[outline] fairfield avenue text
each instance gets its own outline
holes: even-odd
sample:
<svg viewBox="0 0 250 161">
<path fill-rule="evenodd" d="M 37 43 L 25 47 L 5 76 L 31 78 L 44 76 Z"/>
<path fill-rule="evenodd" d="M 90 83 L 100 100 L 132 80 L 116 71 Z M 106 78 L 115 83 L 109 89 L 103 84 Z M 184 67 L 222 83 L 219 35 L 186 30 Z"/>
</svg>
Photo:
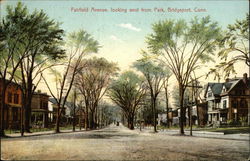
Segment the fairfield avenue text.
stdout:
<svg viewBox="0 0 250 161">
<path fill-rule="evenodd" d="M 76 7 L 71 7 L 71 12 L 103 12 L 101 13 L 105 12 L 122 13 L 127 13 L 146 12 L 157 12 L 162 13 L 166 12 L 171 13 L 179 13 L 196 12 L 206 12 L 208 11 L 204 8 L 195 7 L 193 8 L 174 8 L 170 7 L 164 8 L 156 8 L 158 7 L 150 8 L 104 8 L 86 7 L 82 7 L 74 8 Z"/>
</svg>

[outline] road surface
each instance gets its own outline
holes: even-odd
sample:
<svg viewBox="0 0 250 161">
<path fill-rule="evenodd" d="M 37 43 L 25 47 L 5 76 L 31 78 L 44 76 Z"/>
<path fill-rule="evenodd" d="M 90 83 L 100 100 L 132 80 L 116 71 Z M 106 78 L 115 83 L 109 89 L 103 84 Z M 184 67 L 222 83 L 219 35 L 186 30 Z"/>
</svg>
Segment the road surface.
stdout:
<svg viewBox="0 0 250 161">
<path fill-rule="evenodd" d="M 192 137 L 188 136 L 168 135 L 164 135 L 160 133 L 141 133 L 136 130 L 132 131 L 121 125 L 119 126 L 111 125 L 105 129 L 90 131 L 73 132 L 68 133 L 52 134 L 37 136 L 10 138 L 1 139 L 1 159 L 4 160 L 10 159 L 15 160 L 93 160 L 208 160 L 229 161 L 235 160 L 245 161 L 249 156 L 249 141 L 212 138 Z"/>
</svg>

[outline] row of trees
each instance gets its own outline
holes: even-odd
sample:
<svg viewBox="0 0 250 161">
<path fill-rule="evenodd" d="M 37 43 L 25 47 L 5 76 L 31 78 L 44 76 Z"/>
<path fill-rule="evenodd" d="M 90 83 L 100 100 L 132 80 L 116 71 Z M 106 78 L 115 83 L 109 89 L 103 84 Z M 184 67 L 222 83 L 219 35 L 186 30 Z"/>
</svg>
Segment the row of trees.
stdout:
<svg viewBox="0 0 250 161">
<path fill-rule="evenodd" d="M 170 20 L 160 21 L 152 25 L 153 33 L 146 37 L 149 52 L 142 51 L 142 59 L 141 59 L 134 63 L 133 67 L 144 76 L 138 81 L 139 76 L 134 73 L 130 72 L 123 73 L 117 81 L 111 87 L 109 95 L 112 100 L 124 110 L 126 116 L 127 116 L 129 128 L 133 129 L 131 121 L 139 107 L 144 104 L 147 97 L 147 93 L 149 93 L 151 110 L 153 117 L 154 130 L 156 133 L 156 111 L 158 95 L 164 87 L 165 91 L 166 109 L 168 112 L 168 80 L 171 75 L 175 76 L 178 83 L 178 105 L 180 108 L 180 134 L 184 134 L 184 125 L 187 105 L 185 105 L 185 95 L 187 88 L 192 86 L 192 98 L 194 94 L 194 102 L 198 104 L 198 97 L 200 92 L 198 88 L 198 83 L 196 75 L 196 71 L 204 66 L 204 64 L 214 60 L 214 57 L 217 56 L 223 60 L 215 69 L 210 69 L 209 74 L 215 74 L 216 77 L 221 76 L 222 75 L 217 73 L 222 69 L 224 70 L 225 77 L 229 77 L 230 73 L 235 72 L 234 67 L 235 63 L 242 61 L 249 65 L 250 56 L 249 55 L 249 15 L 247 14 L 246 19 L 237 21 L 234 25 L 228 25 L 228 31 L 223 32 L 216 22 L 212 22 L 209 16 L 199 19 L 195 17 L 188 23 L 184 20 Z M 231 59 L 228 59 L 232 53 Z"/>
<path fill-rule="evenodd" d="M 229 25 L 228 31 L 224 34 L 216 22 L 212 22 L 210 17 L 199 18 L 195 17 L 189 23 L 184 20 L 170 20 L 160 21 L 152 25 L 153 33 L 146 37 L 148 47 L 147 51 L 141 51 L 142 57 L 133 64 L 133 69 L 140 73 L 137 74 L 132 71 L 128 71 L 121 74 L 116 78 L 119 69 L 117 64 L 110 62 L 103 58 L 94 58 L 86 59 L 86 55 L 93 53 L 97 53 L 100 46 L 98 42 L 91 37 L 86 31 L 82 30 L 68 34 L 65 41 L 63 40 L 64 32 L 60 27 L 58 22 L 53 21 L 42 11 L 35 11 L 30 14 L 27 9 L 22 3 L 18 3 L 15 8 L 7 7 L 7 14 L 2 20 L 0 26 L 0 49 L 1 53 L 0 66 L 0 74 L 2 83 L 1 118 L 1 135 L 4 135 L 4 115 L 6 107 L 5 100 L 5 93 L 8 85 L 13 81 L 21 84 L 23 98 L 22 102 L 21 131 L 23 136 L 24 130 L 30 132 L 31 99 L 39 83 L 43 81 L 49 89 L 51 95 L 56 101 L 58 107 L 56 125 L 56 132 L 60 132 L 60 125 L 62 113 L 65 104 L 71 92 L 74 91 L 75 95 L 80 95 L 80 102 L 84 103 L 83 107 L 85 122 L 85 129 L 89 128 L 93 129 L 97 127 L 99 122 L 98 111 L 100 112 L 100 108 L 99 103 L 106 93 L 113 102 L 122 108 L 130 129 L 134 128 L 134 118 L 139 108 L 147 105 L 149 99 L 154 127 L 154 131 L 156 132 L 157 103 L 160 92 L 164 91 L 167 112 L 169 108 L 169 96 L 168 81 L 172 74 L 178 82 L 178 88 L 179 104 L 181 113 L 180 122 L 180 133 L 184 135 L 184 127 L 186 108 L 184 104 L 185 91 L 196 79 L 195 72 L 202 68 L 203 64 L 213 60 L 214 55 L 218 52 L 218 56 L 226 61 L 216 66 L 218 68 L 224 67 L 227 76 L 234 70 L 233 65 L 238 61 L 243 61 L 250 66 L 249 45 L 249 15 L 247 15 L 245 20 L 238 21 L 233 25 Z M 55 84 L 51 84 L 42 73 L 49 69 L 54 76 L 55 80 Z M 237 55 L 228 61 L 228 55 L 236 52 Z M 215 73 L 218 77 L 218 69 L 211 69 L 210 73 Z M 65 69 L 62 71 L 57 69 Z"/>
<path fill-rule="evenodd" d="M 64 32 L 59 26 L 57 22 L 50 20 L 48 16 L 42 11 L 35 11 L 29 15 L 27 8 L 21 3 L 18 3 L 15 8 L 8 6 L 7 9 L 7 16 L 1 19 L 0 28 L 0 41 L 1 39 L 0 48 L 1 53 L 0 68 L 0 73 L 2 86 L 1 95 L 2 96 L 1 103 L 1 131 L 0 129 L 1 136 L 4 135 L 4 115 L 6 107 L 5 100 L 5 93 L 8 85 L 13 81 L 20 83 L 22 87 L 22 108 L 25 109 L 25 122 L 21 126 L 23 135 L 24 127 L 27 132 L 30 132 L 31 98 L 37 86 L 41 79 L 42 72 L 52 66 L 50 63 L 65 56 L 65 51 L 60 46 Z M 21 114 L 23 115 L 23 109 Z"/>
<path fill-rule="evenodd" d="M 66 40 L 63 40 L 64 32 L 59 26 L 59 23 L 52 20 L 42 11 L 35 11 L 30 14 L 25 6 L 21 3 L 17 3 L 15 8 L 7 6 L 7 15 L 2 20 L 0 26 L 1 44 L 0 42 L 1 56 L 1 68 L 0 73 L 2 86 L 1 95 L 1 135 L 4 135 L 5 122 L 4 115 L 6 109 L 5 96 L 8 85 L 13 81 L 21 85 L 22 94 L 21 127 L 21 132 L 23 136 L 24 131 L 30 132 L 31 106 L 32 97 L 39 83 L 43 81 L 49 89 L 51 96 L 55 99 L 58 108 L 57 112 L 55 132 L 60 132 L 60 125 L 62 113 L 66 102 L 72 89 L 78 93 L 82 94 L 83 102 L 85 103 L 86 127 L 95 128 L 97 120 L 97 108 L 99 102 L 105 93 L 108 85 L 118 69 L 117 65 L 102 58 L 85 59 L 86 55 L 93 53 L 97 53 L 100 46 L 98 42 L 92 38 L 90 34 L 83 30 L 77 32 L 73 32 L 67 35 Z M 43 74 L 47 69 L 53 74 L 55 81 L 49 83 Z M 89 110 L 90 112 L 90 119 L 88 118 Z M 88 120 L 91 120 L 89 125 Z"/>
</svg>

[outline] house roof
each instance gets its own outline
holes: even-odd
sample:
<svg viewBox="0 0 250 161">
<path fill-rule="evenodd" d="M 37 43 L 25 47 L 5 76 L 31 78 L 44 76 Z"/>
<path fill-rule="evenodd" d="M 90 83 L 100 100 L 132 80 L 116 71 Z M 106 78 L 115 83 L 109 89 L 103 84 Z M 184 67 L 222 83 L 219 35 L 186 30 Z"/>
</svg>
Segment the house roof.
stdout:
<svg viewBox="0 0 250 161">
<path fill-rule="evenodd" d="M 231 80 L 227 81 L 229 82 L 219 83 L 208 83 L 205 93 L 205 95 L 206 95 L 208 87 L 210 87 L 215 97 L 216 96 L 220 96 L 222 93 L 223 85 L 226 89 L 226 93 L 225 91 L 224 94 L 229 92 L 240 82 L 244 80 L 240 79 L 233 79 Z M 249 86 L 250 85 L 250 81 L 248 78 L 246 86 Z"/>
<path fill-rule="evenodd" d="M 65 106 L 64 107 L 69 109 L 70 110 L 70 114 L 72 114 L 74 106 L 74 103 L 66 101 L 65 104 Z M 56 100 L 53 98 L 49 98 L 49 101 L 54 104 L 57 104 Z M 77 111 L 79 107 L 76 105 L 75 110 Z"/>
<path fill-rule="evenodd" d="M 238 83 L 239 82 L 242 80 L 234 80 L 236 81 L 226 82 L 224 84 L 227 90 L 227 92 L 231 91 Z"/>
<path fill-rule="evenodd" d="M 56 100 L 53 98 L 49 98 L 49 101 L 54 104 L 57 104 Z"/>
<path fill-rule="evenodd" d="M 36 92 L 34 92 L 34 95 L 41 95 L 49 97 L 51 96 L 46 93 Z"/>
<path fill-rule="evenodd" d="M 14 85 L 20 87 L 21 87 L 21 85 L 13 81 L 11 81 L 7 79 L 6 78 L 5 80 L 8 85 Z M 0 84 L 4 79 L 2 78 L 0 78 Z"/>
<path fill-rule="evenodd" d="M 210 87 L 215 97 L 216 96 L 220 95 L 220 94 L 223 87 L 223 83 L 208 83 L 207 89 L 209 87 Z"/>
</svg>

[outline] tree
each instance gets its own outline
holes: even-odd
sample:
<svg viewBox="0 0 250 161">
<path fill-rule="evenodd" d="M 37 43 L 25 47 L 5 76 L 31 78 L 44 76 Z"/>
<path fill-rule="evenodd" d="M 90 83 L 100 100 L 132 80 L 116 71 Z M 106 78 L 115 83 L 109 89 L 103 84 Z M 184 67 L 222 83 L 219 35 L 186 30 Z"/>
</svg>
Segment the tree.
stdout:
<svg viewBox="0 0 250 161">
<path fill-rule="evenodd" d="M 91 53 L 97 53 L 99 48 L 99 46 L 98 42 L 91 37 L 86 31 L 82 30 L 79 31 L 70 33 L 68 37 L 67 43 L 69 50 L 69 55 L 67 59 L 65 59 L 64 65 L 65 69 L 63 72 L 59 72 L 54 69 L 53 69 L 56 80 L 55 79 L 56 85 L 56 93 L 52 91 L 52 90 L 45 78 L 43 76 L 43 79 L 47 86 L 53 98 L 56 100 L 58 109 L 57 112 L 56 124 L 56 128 L 55 130 L 57 133 L 60 132 L 60 128 L 59 130 L 60 125 L 62 112 L 68 96 L 70 92 L 77 74 L 81 70 L 80 65 L 85 55 Z"/>
<path fill-rule="evenodd" d="M 228 25 L 226 33 L 223 38 L 223 39 L 220 43 L 221 47 L 222 45 L 222 50 L 219 51 L 218 55 L 223 61 L 219 64 L 214 67 L 216 68 L 211 68 L 209 73 L 207 74 L 213 74 L 219 79 L 221 75 L 222 74 L 216 74 L 219 73 L 217 72 L 222 70 L 225 78 L 230 76 L 230 74 L 235 73 L 236 73 L 234 66 L 239 62 L 244 62 L 249 68 L 249 76 L 250 74 L 250 63 L 249 42 L 249 14 L 246 14 L 246 18 L 242 20 L 236 20 L 235 24 L 232 24 Z"/>
<path fill-rule="evenodd" d="M 160 64 L 156 64 L 156 63 L 152 61 L 152 57 L 151 59 L 145 51 L 143 54 L 143 58 L 134 63 L 134 67 L 141 72 L 144 76 L 147 82 L 150 93 L 151 101 L 151 105 L 153 116 L 154 132 L 157 132 L 156 125 L 157 125 L 156 118 L 156 110 L 157 106 L 156 101 L 157 103 L 157 98 L 163 86 L 164 85 L 163 80 L 165 77 L 165 72 L 161 66 Z"/>
<path fill-rule="evenodd" d="M 215 79 L 217 78 L 220 79 L 224 74 L 224 78 L 225 78 L 229 77 L 231 73 L 236 73 L 234 66 L 240 62 L 243 62 L 248 66 L 249 74 L 250 77 L 250 62 L 249 41 L 249 13 L 247 13 L 245 19 L 241 20 L 235 20 L 237 21 L 233 24 L 228 25 L 226 33 L 223 39 L 220 44 L 223 48 L 222 49 L 218 54 L 218 55 L 223 61 L 219 64 L 216 65 L 215 68 L 211 68 L 208 74 L 208 75 L 213 74 Z M 248 102 L 248 123 L 250 126 L 250 102 Z"/>
<path fill-rule="evenodd" d="M 62 39 L 63 30 L 59 29 L 58 24 L 52 20 L 49 20 L 46 14 L 42 11 L 39 12 L 35 11 L 31 14 L 29 14 L 27 8 L 23 6 L 23 4 L 19 2 L 15 8 L 7 7 L 7 14 L 6 18 L 2 23 L 4 35 L 4 43 L 7 48 L 3 52 L 7 59 L 4 59 L 5 67 L 12 66 L 12 70 L 10 75 L 10 82 L 14 77 L 17 77 L 18 69 L 22 79 L 22 88 L 23 96 L 22 106 L 25 107 L 25 128 L 28 132 L 30 127 L 31 103 L 32 95 L 36 87 L 33 85 L 33 81 L 38 74 L 32 75 L 35 70 L 39 73 L 41 73 L 47 68 L 42 68 L 45 62 L 50 59 L 55 59 L 64 53 L 62 49 L 58 48 L 58 44 Z M 6 74 L 3 69 L 2 77 L 6 80 Z M 46 55 L 48 59 L 45 59 L 42 55 Z M 38 55 L 40 60 L 38 63 Z M 2 64 L 1 66 L 1 72 L 2 70 Z"/>
<path fill-rule="evenodd" d="M 30 44 L 24 39 L 27 39 L 25 28 L 26 25 L 24 20 L 27 19 L 27 8 L 25 7 L 20 3 L 18 3 L 15 9 L 12 9 L 9 5 L 7 8 L 7 16 L 2 19 L 0 23 L 0 58 L 1 56 L 0 62 L 0 66 L 1 90 L 1 123 L 0 136 L 4 136 L 5 123 L 4 116 L 6 107 L 5 100 L 5 95 L 7 87 L 12 80 L 13 80 L 15 72 L 16 72 L 21 62 L 25 57 L 27 53 L 28 47 Z"/>
<path fill-rule="evenodd" d="M 64 31 L 59 28 L 59 23 L 55 22 L 54 20 L 50 20 L 48 16 L 42 11 L 34 11 L 32 14 L 28 15 L 26 27 L 27 33 L 27 41 L 29 41 L 31 45 L 28 48 L 28 55 L 21 61 L 19 75 L 16 75 L 21 82 L 22 86 L 24 101 L 23 103 L 25 108 L 25 129 L 28 133 L 30 131 L 31 107 L 31 103 L 32 97 L 36 88 L 40 82 L 42 73 L 46 70 L 55 65 L 55 61 L 65 56 L 65 51 L 59 47 L 62 45 L 62 38 Z M 52 64 L 48 65 L 51 60 Z"/>
<path fill-rule="evenodd" d="M 128 127 L 129 129 L 133 130 L 134 128 L 134 120 L 135 114 L 136 112 L 143 103 L 143 98 L 145 95 L 146 88 L 145 87 L 145 83 L 140 79 L 138 75 L 131 71 L 127 71 L 127 72 L 122 73 L 119 78 L 112 83 L 109 89 L 108 94 L 108 95 L 112 101 L 120 107 L 121 107 L 127 119 Z"/>
<path fill-rule="evenodd" d="M 81 66 L 81 70 L 79 72 L 76 76 L 76 80 L 74 84 L 75 86 L 80 92 L 83 95 L 86 109 L 86 111 L 90 110 L 90 127 L 91 129 L 96 128 L 97 122 L 97 109 L 99 102 L 102 98 L 106 92 L 108 86 L 111 81 L 112 77 L 115 75 L 118 68 L 116 64 L 108 61 L 104 58 L 98 58 L 94 57 L 94 58 L 84 60 L 80 65 Z"/>
<path fill-rule="evenodd" d="M 168 124 L 170 123 L 169 120 L 169 92 L 168 88 L 169 84 L 169 79 L 171 76 L 172 75 L 170 71 L 169 70 L 165 70 L 165 77 L 163 81 L 163 84 L 165 96 L 166 106 L 167 120 L 167 127 L 169 128 L 170 125 Z"/>
<path fill-rule="evenodd" d="M 221 31 L 216 22 L 211 22 L 210 17 L 205 17 L 199 20 L 196 16 L 195 18 L 191 20 L 189 24 L 182 20 L 170 20 L 160 21 L 152 25 L 153 30 L 153 34 L 150 34 L 147 39 L 148 46 L 152 53 L 159 55 L 159 61 L 164 63 L 166 67 L 168 67 L 176 78 L 178 82 L 179 92 L 180 100 L 179 98 L 181 115 L 180 120 L 180 134 L 184 134 L 184 130 L 183 125 L 186 110 L 183 104 L 184 97 L 184 93 L 192 71 L 194 71 L 201 66 L 201 64 L 212 60 L 212 56 L 216 50 L 216 46 L 221 37 Z"/>
</svg>

